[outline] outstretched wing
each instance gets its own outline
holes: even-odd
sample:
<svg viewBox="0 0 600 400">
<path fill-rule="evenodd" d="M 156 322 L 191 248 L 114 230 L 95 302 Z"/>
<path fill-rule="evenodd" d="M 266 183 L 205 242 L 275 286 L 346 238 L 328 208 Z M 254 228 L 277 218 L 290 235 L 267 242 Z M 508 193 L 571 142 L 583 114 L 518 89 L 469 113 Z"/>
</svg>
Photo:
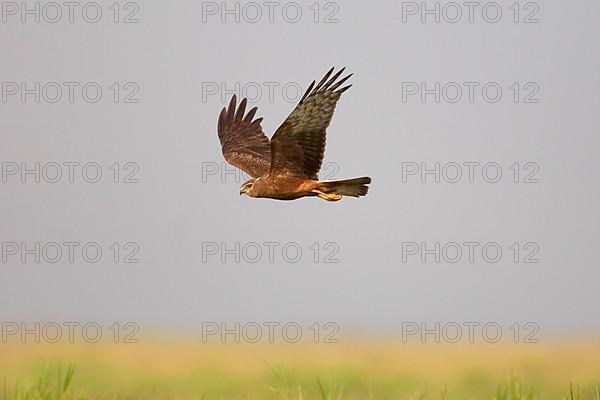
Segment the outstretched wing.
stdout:
<svg viewBox="0 0 600 400">
<path fill-rule="evenodd" d="M 313 81 L 294 110 L 277 130 L 271 140 L 271 152 L 272 156 L 271 169 L 271 174 L 289 174 L 310 179 L 316 179 L 322 163 L 326 141 L 326 130 L 332 118 L 336 104 L 342 93 L 351 87 L 351 85 L 340 87 L 352 74 L 348 75 L 341 80 L 337 80 L 346 68 L 343 68 L 332 77 L 331 76 L 335 68 L 331 68 L 318 84 Z"/>
<path fill-rule="evenodd" d="M 222 152 L 226 161 L 244 171 L 253 177 L 258 177 L 269 173 L 271 164 L 271 149 L 269 140 L 263 132 L 261 127 L 262 117 L 253 121 L 253 119 L 258 107 L 252 108 L 244 117 L 247 100 L 245 97 L 242 101 L 236 111 L 236 96 L 234 95 L 231 100 L 229 106 L 221 111 L 218 121 L 218 134 L 222 148 Z"/>
</svg>

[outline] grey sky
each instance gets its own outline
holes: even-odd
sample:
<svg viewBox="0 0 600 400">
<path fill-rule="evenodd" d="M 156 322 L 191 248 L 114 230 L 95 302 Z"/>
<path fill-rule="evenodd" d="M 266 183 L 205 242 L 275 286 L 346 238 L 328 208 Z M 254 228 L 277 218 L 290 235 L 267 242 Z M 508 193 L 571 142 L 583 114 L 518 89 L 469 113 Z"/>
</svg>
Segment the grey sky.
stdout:
<svg viewBox="0 0 600 400">
<path fill-rule="evenodd" d="M 108 2 L 100 2 L 103 13 L 99 23 L 87 23 L 76 8 L 72 24 L 65 15 L 58 23 L 20 21 L 21 15 L 4 10 L 0 31 L 3 56 L 0 70 L 6 102 L 0 103 L 1 159 L 7 182 L 0 183 L 1 237 L 3 243 L 98 242 L 104 253 L 98 263 L 85 262 L 76 251 L 76 262 L 38 263 L 12 255 L 0 264 L 0 315 L 2 320 L 136 321 L 153 326 L 197 325 L 204 321 L 331 321 L 359 327 L 396 326 L 405 321 L 498 321 L 508 327 L 512 322 L 535 321 L 543 332 L 599 330 L 597 289 L 600 276 L 597 260 L 599 176 L 597 164 L 600 56 L 597 40 L 600 5 L 597 1 L 562 2 L 553 0 L 521 5 L 517 24 L 511 2 L 498 2 L 503 14 L 498 23 L 487 22 L 494 10 L 482 17 L 483 1 L 469 23 L 466 7 L 459 23 L 449 23 L 455 12 L 440 5 L 440 23 L 430 14 L 424 24 L 406 1 L 320 3 L 317 24 L 313 2 L 299 2 L 303 15 L 297 23 L 286 22 L 278 5 L 271 24 L 264 4 L 260 21 L 251 24 L 255 12 L 240 6 L 240 23 L 211 14 L 218 3 L 145 1 L 136 9 L 120 9 L 118 24 Z M 294 107 L 281 90 L 284 86 L 305 88 L 333 66 L 349 68 L 354 86 L 342 96 L 329 130 L 326 157 L 339 179 L 367 175 L 374 179 L 368 197 L 330 204 L 315 198 L 285 203 L 240 197 L 234 176 L 202 175 L 223 161 L 216 132 L 217 115 L 223 106 L 221 86 L 264 90 L 255 103 L 269 137 Z M 99 183 L 87 183 L 76 168 L 73 184 L 64 175 L 58 183 L 35 183 L 29 174 L 26 183 L 6 169 L 24 162 L 31 167 L 37 162 L 50 173 L 50 162 L 98 163 L 103 173 Z M 479 242 L 474 261 L 434 262 L 431 254 L 423 264 L 418 254 L 402 260 L 403 242 L 427 243 L 428 248 L 452 242 Z M 422 184 L 419 174 L 402 179 L 403 162 L 434 167 L 436 162 L 447 169 L 438 184 L 430 174 Z M 114 263 L 111 243 L 120 243 L 119 262 L 135 247 L 122 248 L 128 241 L 138 244 L 138 264 Z M 241 262 L 205 252 L 224 242 L 231 249 L 239 242 Z M 504 253 L 497 263 L 486 262 L 480 253 L 483 244 L 498 243 Z M 432 90 L 439 81 L 440 102 L 405 92 L 424 83 Z M 481 165 L 496 162 L 503 171 L 498 183 L 489 183 L 481 175 Z M 33 88 L 40 81 L 40 104 L 29 94 L 23 103 L 11 82 Z M 98 103 L 86 102 L 80 89 L 90 81 L 103 89 Z M 280 250 L 286 245 L 302 248 L 302 257 L 298 263 L 287 262 Z M 47 82 L 56 82 L 63 89 L 61 100 L 51 104 L 53 85 L 42 91 Z M 473 184 L 467 181 L 465 162 L 478 162 Z M 115 168 L 120 182 L 138 166 L 135 183 L 113 183 Z M 273 263 L 269 262 L 266 242 L 278 242 Z M 463 179 L 451 184 L 455 163 L 462 166 Z M 70 104 L 66 82 L 78 82 Z M 256 263 L 248 262 L 254 255 L 256 242 L 263 253 Z M 133 12 L 139 23 L 125 24 L 121 19 Z M 499 86 L 503 95 L 495 104 L 489 98 Z M 522 262 L 534 250 L 538 263 Z M 323 262 L 333 250 L 338 263 Z M 523 183 L 529 173 L 539 183 Z M 537 18 L 539 23 L 523 23 L 524 17 Z M 521 248 L 516 264 L 513 242 Z M 473 102 L 468 101 L 469 87 L 475 88 Z M 268 95 L 268 85 L 275 86 L 272 102 Z M 123 103 L 129 93 L 138 103 Z M 463 97 L 452 104 L 459 86 Z M 337 23 L 322 22 L 330 13 Z M 220 93 L 205 93 L 216 85 Z"/>
</svg>

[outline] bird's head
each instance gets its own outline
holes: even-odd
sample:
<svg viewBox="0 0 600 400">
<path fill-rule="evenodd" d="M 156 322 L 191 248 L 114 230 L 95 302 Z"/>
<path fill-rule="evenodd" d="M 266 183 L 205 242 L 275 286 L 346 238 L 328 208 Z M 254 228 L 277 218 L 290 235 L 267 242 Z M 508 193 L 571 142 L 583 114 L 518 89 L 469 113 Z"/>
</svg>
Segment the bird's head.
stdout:
<svg viewBox="0 0 600 400">
<path fill-rule="evenodd" d="M 256 195 L 254 188 L 254 185 L 257 179 L 253 178 L 244 183 L 240 188 L 240 195 L 245 194 L 252 197 L 255 197 Z"/>
</svg>

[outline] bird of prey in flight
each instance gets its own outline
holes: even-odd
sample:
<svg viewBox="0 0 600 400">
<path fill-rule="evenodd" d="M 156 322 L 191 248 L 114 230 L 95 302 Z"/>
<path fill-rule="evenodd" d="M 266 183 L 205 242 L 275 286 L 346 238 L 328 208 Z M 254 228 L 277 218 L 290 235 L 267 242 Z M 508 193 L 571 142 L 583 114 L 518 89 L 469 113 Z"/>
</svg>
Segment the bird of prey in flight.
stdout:
<svg viewBox="0 0 600 400">
<path fill-rule="evenodd" d="M 344 69 L 332 76 L 334 67 L 325 74 L 319 83 L 313 81 L 293 111 L 276 131 L 270 141 L 265 135 L 261 127 L 262 118 L 254 119 L 258 107 L 253 108 L 246 114 L 247 99 L 245 97 L 236 108 L 236 95 L 232 97 L 228 107 L 222 109 L 218 121 L 218 134 L 222 148 L 222 152 L 227 162 L 249 174 L 252 178 L 240 186 L 240 193 L 253 197 L 283 200 L 292 200 L 308 196 L 316 196 L 328 201 L 338 201 L 344 196 L 360 197 L 366 195 L 372 178 L 364 177 L 341 180 L 320 181 L 317 176 L 322 164 L 326 141 L 326 130 L 332 118 L 336 104 L 342 95 L 351 85 L 342 86 L 353 74 L 348 75 L 338 80 Z"/>
</svg>

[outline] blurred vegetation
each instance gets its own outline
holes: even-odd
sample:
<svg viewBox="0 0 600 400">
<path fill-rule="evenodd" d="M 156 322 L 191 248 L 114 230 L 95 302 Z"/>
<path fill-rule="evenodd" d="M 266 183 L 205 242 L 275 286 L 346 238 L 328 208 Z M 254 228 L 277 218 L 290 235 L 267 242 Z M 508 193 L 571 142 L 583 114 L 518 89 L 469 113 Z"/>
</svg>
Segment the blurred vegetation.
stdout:
<svg viewBox="0 0 600 400">
<path fill-rule="evenodd" d="M 238 344 L 234 345 L 154 342 L 150 344 L 125 345 L 121 344 L 0 344 L 0 376 L 4 376 L 1 394 L 3 400 L 156 399 L 311 399 L 336 400 L 352 399 L 527 400 L 559 399 L 564 400 L 600 400 L 600 345 L 566 344 L 526 346 L 520 345 L 478 346 L 424 345 L 409 346 L 391 343 L 359 343 L 343 345 L 303 344 Z"/>
</svg>

